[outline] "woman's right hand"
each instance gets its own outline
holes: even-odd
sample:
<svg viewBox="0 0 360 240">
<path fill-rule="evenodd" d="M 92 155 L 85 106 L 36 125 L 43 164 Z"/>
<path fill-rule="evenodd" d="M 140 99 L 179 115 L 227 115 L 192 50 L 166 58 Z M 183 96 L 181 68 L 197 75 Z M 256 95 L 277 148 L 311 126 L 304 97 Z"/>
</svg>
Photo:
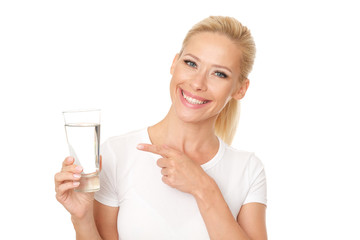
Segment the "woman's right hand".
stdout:
<svg viewBox="0 0 360 240">
<path fill-rule="evenodd" d="M 94 193 L 80 192 L 75 192 L 73 189 L 79 186 L 80 182 L 81 174 L 82 170 L 81 166 L 73 164 L 75 158 L 71 157 L 67 157 L 63 162 L 61 171 L 55 174 L 55 182 L 56 198 L 67 210 L 74 218 L 81 219 L 87 214 L 92 212 L 94 197 Z"/>
</svg>

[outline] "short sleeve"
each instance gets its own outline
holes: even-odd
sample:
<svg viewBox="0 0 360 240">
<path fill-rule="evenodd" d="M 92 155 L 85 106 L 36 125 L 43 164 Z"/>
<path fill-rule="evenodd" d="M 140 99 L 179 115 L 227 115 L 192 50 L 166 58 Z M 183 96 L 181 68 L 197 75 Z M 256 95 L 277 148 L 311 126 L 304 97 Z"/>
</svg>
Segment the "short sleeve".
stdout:
<svg viewBox="0 0 360 240">
<path fill-rule="evenodd" d="M 95 193 L 95 199 L 99 202 L 105 205 L 113 207 L 118 207 L 119 205 L 118 197 L 116 189 L 116 161 L 115 156 L 111 148 L 109 140 L 101 145 L 100 152 L 102 159 L 102 168 L 100 174 L 100 190 Z"/>
<path fill-rule="evenodd" d="M 251 155 L 249 166 L 249 182 L 250 184 L 248 193 L 246 198 L 243 204 L 249 203 L 252 202 L 263 203 L 261 204 L 267 205 L 267 188 L 265 172 L 264 167 L 262 163 L 259 158 L 258 158 L 253 154 Z"/>
</svg>

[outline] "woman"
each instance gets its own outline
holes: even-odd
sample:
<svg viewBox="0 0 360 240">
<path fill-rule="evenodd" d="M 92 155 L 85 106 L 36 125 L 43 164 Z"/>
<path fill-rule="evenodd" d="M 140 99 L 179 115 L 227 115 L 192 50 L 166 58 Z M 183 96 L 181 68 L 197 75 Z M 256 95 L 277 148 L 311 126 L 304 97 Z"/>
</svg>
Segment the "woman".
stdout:
<svg viewBox="0 0 360 240">
<path fill-rule="evenodd" d="M 61 172 L 55 175 L 57 199 L 71 214 L 78 239 L 244 239 L 267 239 L 265 220 L 266 198 L 266 181 L 263 167 L 260 161 L 254 154 L 234 149 L 229 146 L 234 135 L 238 119 L 238 101 L 244 97 L 249 85 L 248 75 L 252 67 L 255 54 L 255 45 L 248 29 L 231 17 L 210 17 L 200 22 L 191 29 L 185 39 L 180 53 L 176 54 L 171 67 L 170 93 L 172 102 L 169 112 L 163 120 L 151 127 L 108 139 L 101 147 L 103 163 L 101 174 L 101 190 L 95 194 L 74 192 L 73 188 L 78 186 L 81 167 L 73 165 L 74 160 L 70 157 L 66 158 Z"/>
</svg>

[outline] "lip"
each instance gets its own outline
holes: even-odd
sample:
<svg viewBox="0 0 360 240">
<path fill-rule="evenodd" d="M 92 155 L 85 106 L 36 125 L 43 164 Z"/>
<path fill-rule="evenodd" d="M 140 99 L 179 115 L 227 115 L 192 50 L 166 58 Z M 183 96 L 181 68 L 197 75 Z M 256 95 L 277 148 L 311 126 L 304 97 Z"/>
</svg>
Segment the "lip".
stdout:
<svg viewBox="0 0 360 240">
<path fill-rule="evenodd" d="M 196 96 L 180 88 L 179 87 L 178 91 L 180 98 L 181 102 L 186 106 L 189 108 L 196 109 L 198 109 L 204 107 L 212 101 L 207 99 Z M 183 97 L 182 92 L 184 92 L 184 94 L 190 97 L 200 101 L 209 101 L 203 104 L 194 104 L 190 103 Z"/>
<path fill-rule="evenodd" d="M 186 94 L 185 95 L 197 100 L 202 101 L 209 101 L 208 99 L 202 98 L 198 96 L 194 95 L 187 91 L 184 91 L 186 90 L 180 88 L 180 91 L 182 91 Z"/>
</svg>

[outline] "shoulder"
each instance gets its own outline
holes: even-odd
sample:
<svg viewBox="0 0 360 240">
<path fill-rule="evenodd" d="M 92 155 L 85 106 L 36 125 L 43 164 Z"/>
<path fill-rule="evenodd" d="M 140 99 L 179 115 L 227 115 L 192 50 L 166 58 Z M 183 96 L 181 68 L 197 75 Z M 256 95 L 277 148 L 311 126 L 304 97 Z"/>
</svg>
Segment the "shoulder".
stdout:
<svg viewBox="0 0 360 240">
<path fill-rule="evenodd" d="M 239 161 L 244 161 L 249 164 L 250 163 L 262 164 L 261 161 L 254 152 L 247 151 L 238 149 L 235 148 L 226 144 L 225 145 L 225 153 L 224 153 L 226 158 L 233 159 Z"/>
<path fill-rule="evenodd" d="M 225 162 L 229 162 L 231 166 L 236 166 L 235 168 L 244 170 L 256 174 L 255 172 L 259 172 L 263 170 L 264 168 L 263 164 L 259 157 L 253 152 L 242 150 L 240 150 L 228 145 L 225 145 L 224 157 L 225 161 Z"/>
</svg>

